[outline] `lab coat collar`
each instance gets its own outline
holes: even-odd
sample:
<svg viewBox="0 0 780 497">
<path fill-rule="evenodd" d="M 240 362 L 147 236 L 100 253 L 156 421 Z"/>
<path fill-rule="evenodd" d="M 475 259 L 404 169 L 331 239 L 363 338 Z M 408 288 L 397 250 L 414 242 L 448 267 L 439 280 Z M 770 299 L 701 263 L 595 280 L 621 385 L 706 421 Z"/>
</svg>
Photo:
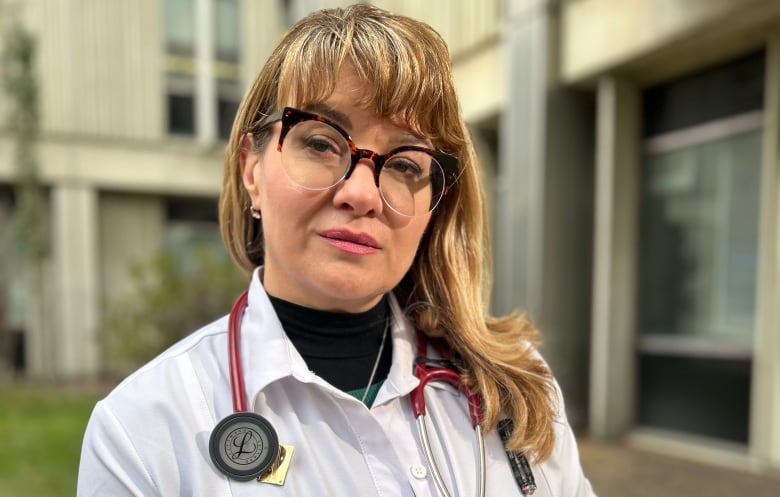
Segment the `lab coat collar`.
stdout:
<svg viewBox="0 0 780 497">
<path fill-rule="evenodd" d="M 374 405 L 379 405 L 394 398 L 407 395 L 419 384 L 419 380 L 413 375 L 414 361 L 417 354 L 417 336 L 415 328 L 407 317 L 394 295 L 390 293 L 390 302 L 393 319 L 392 333 L 393 345 L 393 358 L 391 368 L 386 379 L 375 400 Z"/>
<path fill-rule="evenodd" d="M 241 345 L 241 356 L 248 408 L 252 409 L 256 395 L 271 383 L 286 377 L 292 377 L 304 383 L 316 383 L 327 384 L 310 371 L 304 360 L 286 335 L 265 290 L 262 285 L 263 268 L 259 267 L 254 272 L 250 281 L 247 307 L 242 320 L 240 341 Z M 393 317 L 392 335 L 393 345 L 393 360 L 388 376 L 375 401 L 374 406 L 411 392 L 419 382 L 413 375 L 413 363 L 417 347 L 416 334 L 413 327 L 403 312 L 395 297 L 390 293 L 390 304 Z"/>
</svg>

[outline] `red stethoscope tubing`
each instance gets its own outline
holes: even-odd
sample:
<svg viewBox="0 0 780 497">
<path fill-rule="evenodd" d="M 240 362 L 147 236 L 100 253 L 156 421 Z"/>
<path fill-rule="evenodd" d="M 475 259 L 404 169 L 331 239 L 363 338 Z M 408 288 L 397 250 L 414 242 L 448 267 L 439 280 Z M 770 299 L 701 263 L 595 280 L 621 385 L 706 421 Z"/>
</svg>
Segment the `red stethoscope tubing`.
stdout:
<svg viewBox="0 0 780 497">
<path fill-rule="evenodd" d="M 470 419 L 476 434 L 478 447 L 478 478 L 476 496 L 485 497 L 486 466 L 485 461 L 485 445 L 480 424 L 482 413 L 481 397 L 472 393 L 464 384 L 459 373 L 449 361 L 449 353 L 441 341 L 431 341 L 441 359 L 427 358 L 427 340 L 422 334 L 418 334 L 418 356 L 415 362 L 414 375 L 419 379 L 419 385 L 411 392 L 411 402 L 423 450 L 434 480 L 440 494 L 444 497 L 453 497 L 445 484 L 432 450 L 425 421 L 426 411 L 424 392 L 425 386 L 432 381 L 443 381 L 457 388 L 467 399 Z"/>
<path fill-rule="evenodd" d="M 228 332 L 229 369 L 232 395 L 233 407 L 234 412 L 243 412 L 247 411 L 246 393 L 244 384 L 242 366 L 240 356 L 240 326 L 243 314 L 247 306 L 248 291 L 244 291 L 237 299 L 232 309 L 229 317 Z"/>
<path fill-rule="evenodd" d="M 419 379 L 419 384 L 411 394 L 412 407 L 415 418 L 426 414 L 426 408 L 424 394 L 424 389 L 427 384 L 433 381 L 443 381 L 449 383 L 466 396 L 467 400 L 472 427 L 477 427 L 481 421 L 482 413 L 482 405 L 481 398 L 473 393 L 463 384 L 461 376 L 454 368 L 441 366 L 439 361 L 427 361 L 427 340 L 422 334 L 418 334 L 418 360 L 414 368 L 414 375 Z M 449 359 L 449 354 L 441 342 L 432 342 L 439 354 L 445 361 Z M 431 362 L 438 365 L 434 367 L 430 367 Z"/>
</svg>

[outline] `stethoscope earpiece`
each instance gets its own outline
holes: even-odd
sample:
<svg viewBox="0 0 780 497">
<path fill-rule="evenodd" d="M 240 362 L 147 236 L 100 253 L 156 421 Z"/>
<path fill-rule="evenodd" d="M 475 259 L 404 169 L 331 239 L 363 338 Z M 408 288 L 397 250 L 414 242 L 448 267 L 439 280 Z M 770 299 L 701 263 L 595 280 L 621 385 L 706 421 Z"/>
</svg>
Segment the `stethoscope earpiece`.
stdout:
<svg viewBox="0 0 780 497">
<path fill-rule="evenodd" d="M 260 477 L 272 470 L 279 456 L 280 450 L 277 434 L 269 421 L 257 414 L 250 412 L 237 412 L 220 421 L 210 435 L 209 450 L 212 460 L 219 470 L 232 479 L 246 481 Z"/>
</svg>

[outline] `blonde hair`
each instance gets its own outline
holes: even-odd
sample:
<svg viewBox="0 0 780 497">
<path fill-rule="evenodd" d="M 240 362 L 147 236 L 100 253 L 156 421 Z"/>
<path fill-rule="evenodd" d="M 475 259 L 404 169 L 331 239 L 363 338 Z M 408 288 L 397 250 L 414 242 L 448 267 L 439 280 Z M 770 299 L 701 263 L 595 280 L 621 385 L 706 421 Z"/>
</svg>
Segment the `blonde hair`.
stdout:
<svg viewBox="0 0 780 497">
<path fill-rule="evenodd" d="M 457 156 L 461 176 L 434 212 L 411 268 L 394 291 L 416 327 L 426 335 L 444 339 L 463 368 L 466 384 L 484 398 L 483 428 L 489 432 L 503 416 L 513 419 L 515 429 L 508 447 L 531 454 L 537 461 L 548 458 L 554 445 L 555 391 L 550 371 L 537 354 L 538 333 L 522 314 L 492 319 L 487 313 L 491 280 L 486 212 L 478 161 L 460 110 L 453 82 L 448 47 L 429 25 L 367 5 L 360 4 L 342 9 L 317 10 L 291 28 L 273 52 L 242 101 L 227 148 L 220 211 L 221 232 L 228 251 L 239 266 L 248 272 L 263 263 L 262 233 L 257 222 L 248 214 L 249 198 L 241 182 L 239 160 L 243 137 L 255 128 L 258 121 L 293 99 L 300 106 L 325 100 L 333 90 L 341 66 L 350 62 L 368 89 L 362 103 L 382 116 L 402 123 L 412 131 L 431 140 L 435 147 Z M 268 139 L 267 132 L 254 133 L 255 149 L 262 150 Z"/>
</svg>

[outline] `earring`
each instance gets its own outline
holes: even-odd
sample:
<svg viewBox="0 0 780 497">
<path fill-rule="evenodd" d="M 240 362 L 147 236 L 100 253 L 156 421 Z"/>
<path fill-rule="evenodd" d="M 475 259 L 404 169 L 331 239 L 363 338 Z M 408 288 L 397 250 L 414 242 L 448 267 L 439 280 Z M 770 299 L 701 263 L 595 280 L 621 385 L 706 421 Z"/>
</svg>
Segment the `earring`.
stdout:
<svg viewBox="0 0 780 497">
<path fill-rule="evenodd" d="M 261 212 L 257 210 L 252 206 L 250 206 L 250 213 L 252 217 L 253 218 L 258 220 L 261 219 Z"/>
</svg>

